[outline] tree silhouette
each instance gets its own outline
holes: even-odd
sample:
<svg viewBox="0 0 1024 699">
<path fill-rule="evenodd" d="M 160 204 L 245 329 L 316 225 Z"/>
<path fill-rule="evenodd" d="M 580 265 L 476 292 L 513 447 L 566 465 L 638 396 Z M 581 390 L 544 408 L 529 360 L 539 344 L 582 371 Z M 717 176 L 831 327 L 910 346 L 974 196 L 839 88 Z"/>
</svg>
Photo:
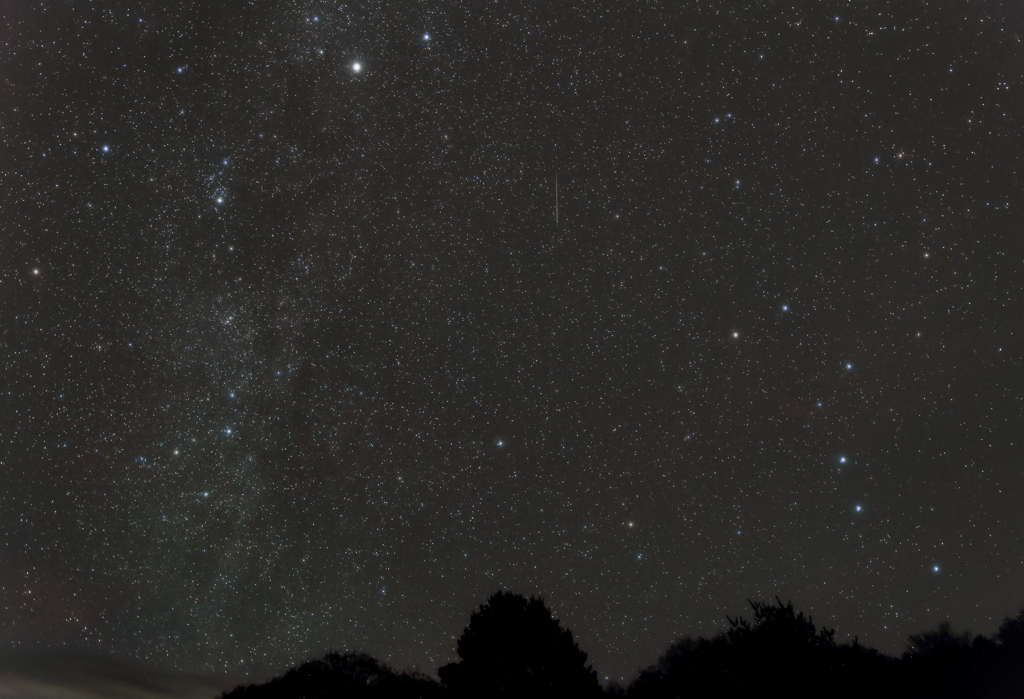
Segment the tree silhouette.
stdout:
<svg viewBox="0 0 1024 699">
<path fill-rule="evenodd" d="M 1022 660 L 1024 660 L 1024 609 L 1022 609 L 1016 617 L 1009 617 L 1004 620 L 997 633 L 996 638 L 1003 649 L 1008 651 L 1015 650 L 1019 653 Z"/>
<path fill-rule="evenodd" d="M 462 660 L 438 669 L 442 681 L 455 697 L 533 698 L 542 697 L 558 697 L 568 699 L 599 696 L 600 691 L 595 672 L 586 664 L 587 656 L 574 641 L 571 631 L 563 628 L 540 599 L 499 591 L 475 612 L 458 642 L 458 654 Z"/>
</svg>

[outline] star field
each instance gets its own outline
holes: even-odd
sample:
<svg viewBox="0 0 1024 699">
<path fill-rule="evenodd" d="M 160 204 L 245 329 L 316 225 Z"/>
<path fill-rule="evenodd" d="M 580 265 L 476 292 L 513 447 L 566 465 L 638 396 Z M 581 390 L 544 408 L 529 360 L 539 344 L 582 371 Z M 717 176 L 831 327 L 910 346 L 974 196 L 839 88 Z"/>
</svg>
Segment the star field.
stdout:
<svg viewBox="0 0 1024 699">
<path fill-rule="evenodd" d="M 7 7 L 0 47 L 0 427 L 0 644 L 86 649 L 179 671 L 263 676 L 330 648 L 366 650 L 386 661 L 431 672 L 451 659 L 470 610 L 498 588 L 542 594 L 588 652 L 601 677 L 628 677 L 681 635 L 714 632 L 750 598 L 781 596 L 848 637 L 897 653 L 908 635 L 945 619 L 984 634 L 1024 603 L 1023 444 L 1022 16 L 1009 3 L 912 1 L 551 3 L 471 2 L 124 3 L 73 0 Z"/>
</svg>

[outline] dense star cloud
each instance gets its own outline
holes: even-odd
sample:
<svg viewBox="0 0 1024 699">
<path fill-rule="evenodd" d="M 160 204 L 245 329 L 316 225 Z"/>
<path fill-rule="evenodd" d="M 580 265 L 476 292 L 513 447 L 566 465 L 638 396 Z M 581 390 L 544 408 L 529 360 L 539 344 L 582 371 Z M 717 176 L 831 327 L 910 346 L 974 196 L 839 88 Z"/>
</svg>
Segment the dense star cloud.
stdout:
<svg viewBox="0 0 1024 699">
<path fill-rule="evenodd" d="M 984 633 L 1024 602 L 1022 416 L 1022 14 L 1012 3 L 902 1 L 483 3 L 479 2 L 9 2 L 0 37 L 0 398 L 1 644 L 82 649 L 180 671 L 262 676 L 329 648 L 365 650 L 393 664 L 431 671 L 450 661 L 470 610 L 498 588 L 541 594 L 574 632 L 602 677 L 627 677 L 681 635 L 713 632 L 750 597 L 782 596 L 848 635 L 888 651 L 942 618 Z"/>
</svg>

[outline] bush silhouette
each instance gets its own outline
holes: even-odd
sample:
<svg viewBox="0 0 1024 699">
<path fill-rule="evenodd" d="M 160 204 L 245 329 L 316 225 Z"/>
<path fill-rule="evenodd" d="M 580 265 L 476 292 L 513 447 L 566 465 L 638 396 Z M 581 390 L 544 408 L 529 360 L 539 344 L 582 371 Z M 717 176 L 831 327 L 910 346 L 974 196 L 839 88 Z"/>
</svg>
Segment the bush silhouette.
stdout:
<svg viewBox="0 0 1024 699">
<path fill-rule="evenodd" d="M 854 643 L 840 646 L 834 642 L 834 630 L 816 628 L 811 618 L 795 611 L 791 603 L 784 604 L 777 598 L 775 604 L 750 601 L 754 614 L 752 623 L 743 618 L 729 619 L 730 628 L 725 634 L 712 639 L 683 639 L 672 644 L 656 665 L 644 670 L 629 688 L 628 695 L 636 699 L 655 699 L 697 696 L 734 697 L 764 696 L 815 697 L 824 694 L 834 697 L 892 696 L 892 661 L 878 653 Z"/>
<path fill-rule="evenodd" d="M 911 698 L 983 698 L 1024 697 L 1024 610 L 1016 618 L 1006 618 L 994 638 L 979 636 L 972 638 L 968 632 L 954 633 L 947 622 L 940 624 L 937 630 L 913 635 L 908 639 L 908 648 L 900 663 L 900 672 L 903 682 L 904 696 Z"/>
<path fill-rule="evenodd" d="M 826 695 L 833 699 L 999 699 L 1024 696 L 1024 610 L 1005 620 L 993 638 L 953 631 L 948 624 L 911 636 L 902 658 L 892 658 L 857 643 L 836 644 L 833 630 L 816 628 L 812 620 L 777 598 L 775 603 L 751 602 L 753 620 L 727 618 L 730 628 L 712 639 L 682 639 L 672 644 L 656 664 L 644 669 L 628 687 L 609 686 L 604 695 L 634 699 L 683 699 L 691 697 L 746 698 L 753 696 L 782 696 L 800 699 Z M 587 656 L 540 599 L 499 591 L 474 613 L 458 644 L 459 661 L 438 669 L 443 684 L 415 673 L 400 673 L 372 657 L 360 653 L 332 654 L 298 667 L 262 685 L 245 685 L 222 695 L 221 699 L 345 699 L 596 699 L 601 693 L 595 673 L 587 663 Z"/>
<path fill-rule="evenodd" d="M 919 634 L 911 635 L 908 640 L 907 656 L 926 658 L 942 658 L 954 656 L 971 648 L 971 638 L 969 633 L 965 632 L 957 634 L 952 631 L 948 622 L 942 622 L 936 631 L 924 632 Z"/>
<path fill-rule="evenodd" d="M 284 675 L 261 685 L 250 685 L 239 687 L 222 695 L 222 699 L 335 699 L 340 697 L 355 699 L 436 699 L 442 696 L 441 686 L 435 681 L 415 674 L 399 673 L 372 657 L 361 653 L 332 653 L 319 660 L 311 661 L 289 671 Z"/>
<path fill-rule="evenodd" d="M 731 627 L 727 635 L 732 644 L 738 646 L 753 644 L 764 646 L 773 650 L 783 650 L 787 652 L 798 652 L 814 648 L 830 649 L 835 647 L 834 630 L 816 629 L 811 618 L 795 612 L 791 601 L 785 605 L 776 597 L 777 604 L 763 603 L 748 600 L 754 611 L 754 624 L 752 625 L 742 617 L 735 619 L 727 618 Z"/>
<path fill-rule="evenodd" d="M 627 693 L 629 697 L 656 698 L 666 697 L 713 696 L 723 696 L 724 682 L 731 674 L 731 664 L 732 650 L 726 637 L 722 635 L 709 640 L 686 638 L 673 642 L 656 664 L 641 672 L 637 678 L 629 687 Z"/>
<path fill-rule="evenodd" d="M 783 604 L 778 598 L 776 604 L 749 601 L 754 612 L 753 624 L 741 617 L 734 620 L 727 617 L 731 628 L 726 633 L 733 650 L 734 662 L 747 669 L 732 680 L 731 684 L 748 691 L 769 684 L 791 696 L 809 696 L 820 688 L 810 689 L 824 679 L 823 675 L 832 670 L 833 652 L 835 648 L 834 631 L 816 628 L 811 618 L 795 612 L 791 603 Z"/>
<path fill-rule="evenodd" d="M 1016 617 L 1006 618 L 997 633 L 996 638 L 1003 650 L 1008 651 L 1016 651 L 1022 660 L 1024 660 L 1024 609 L 1022 609 Z"/>
<path fill-rule="evenodd" d="M 997 633 L 995 638 L 998 644 L 995 663 L 996 669 L 990 676 L 994 678 L 990 684 L 993 690 L 993 695 L 1024 697 L 1024 608 L 1015 617 L 1006 618 Z"/>
<path fill-rule="evenodd" d="M 439 674 L 447 689 L 456 697 L 532 698 L 543 697 L 573 698 L 598 696 L 600 691 L 595 672 L 586 664 L 587 656 L 574 641 L 570 630 L 563 629 L 541 600 L 506 592 L 497 592 L 472 617 L 458 643 L 458 654 L 462 660 L 439 668 Z"/>
</svg>

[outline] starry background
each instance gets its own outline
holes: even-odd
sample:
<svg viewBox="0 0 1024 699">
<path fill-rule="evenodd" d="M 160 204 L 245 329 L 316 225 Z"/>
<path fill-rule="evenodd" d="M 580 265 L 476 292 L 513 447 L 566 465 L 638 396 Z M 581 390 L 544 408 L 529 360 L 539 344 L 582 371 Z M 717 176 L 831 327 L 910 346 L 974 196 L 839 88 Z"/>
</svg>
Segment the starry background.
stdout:
<svg viewBox="0 0 1024 699">
<path fill-rule="evenodd" d="M 1024 14 L 1017 3 L 901 0 L 553 2 L 423 0 L 195 2 L 6 2 L 0 38 L 0 520 L 2 531 L 0 643 L 6 648 L 55 647 L 92 651 L 177 671 L 261 677 L 329 648 L 360 648 L 398 665 L 432 671 L 449 660 L 471 609 L 500 587 L 543 595 L 580 641 L 601 676 L 628 677 L 681 635 L 715 632 L 751 598 L 784 597 L 847 637 L 896 653 L 908 635 L 944 620 L 985 633 L 1024 604 L 1022 353 Z"/>
</svg>

